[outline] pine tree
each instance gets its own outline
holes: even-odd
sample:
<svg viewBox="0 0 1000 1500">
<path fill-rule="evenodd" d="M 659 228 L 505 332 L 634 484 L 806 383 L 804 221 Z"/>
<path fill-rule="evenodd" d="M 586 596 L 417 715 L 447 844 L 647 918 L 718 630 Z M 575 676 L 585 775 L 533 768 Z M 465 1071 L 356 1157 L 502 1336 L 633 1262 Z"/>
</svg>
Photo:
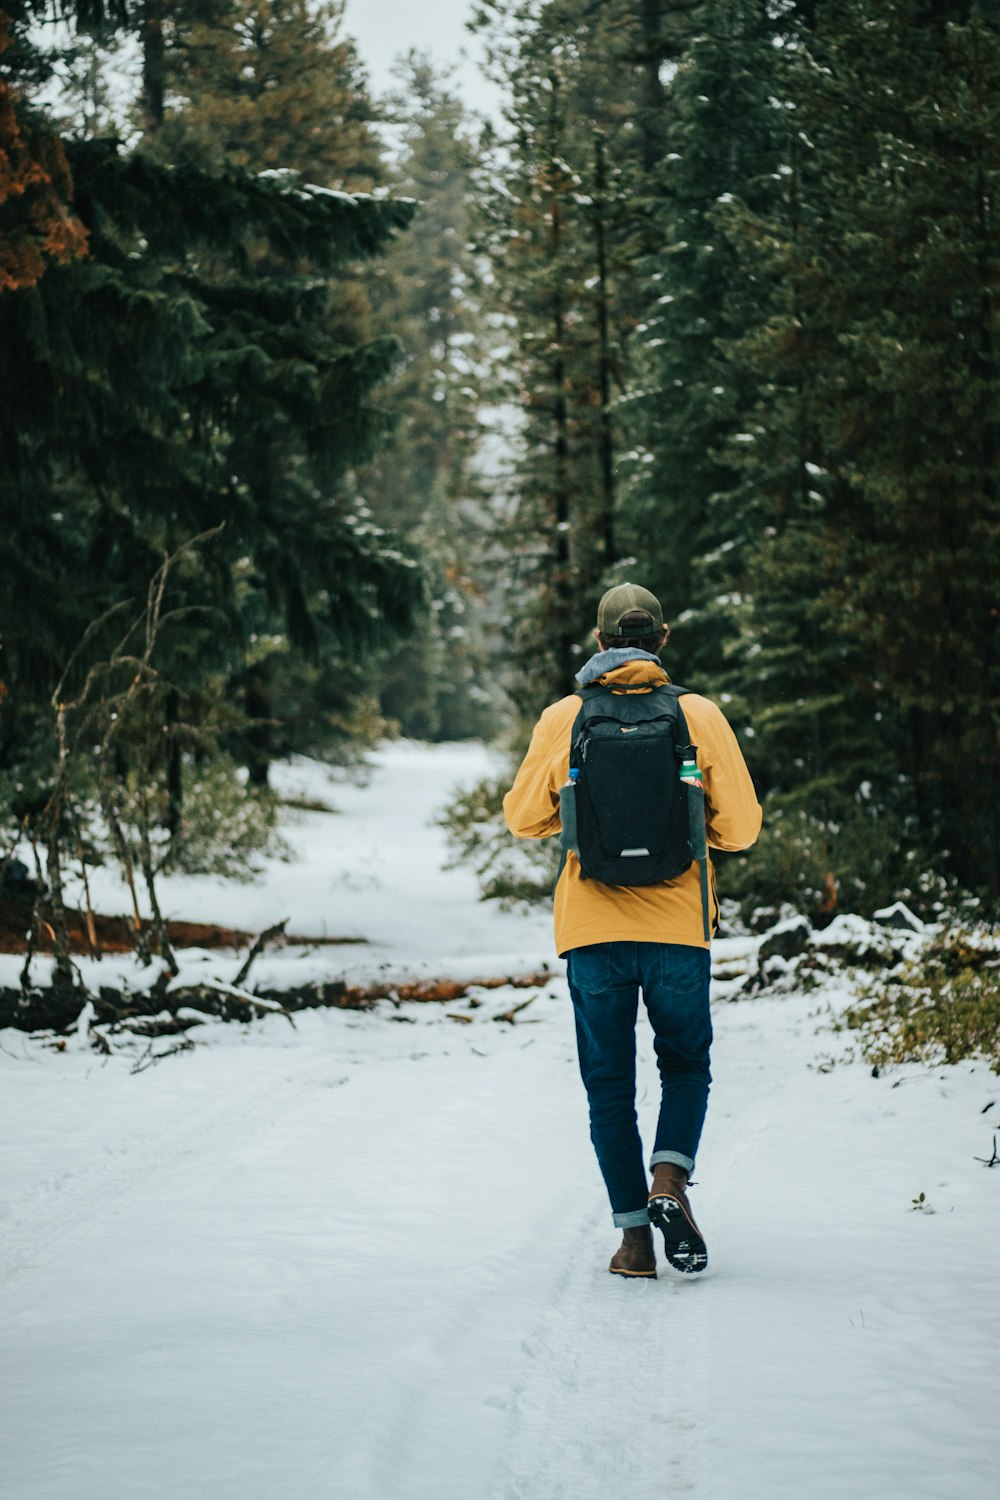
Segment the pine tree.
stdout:
<svg viewBox="0 0 1000 1500">
<path fill-rule="evenodd" d="M 230 0 L 188 0 L 164 32 L 164 72 L 170 96 L 159 128 L 146 130 L 146 148 L 160 160 L 218 170 L 298 175 L 310 192 L 366 192 L 382 174 L 379 144 L 370 125 L 374 112 L 352 44 L 339 34 L 343 4 L 313 6 L 297 0 L 245 5 Z M 257 723 L 246 746 L 253 781 L 266 780 L 268 761 L 293 749 L 324 753 L 355 733 L 375 728 L 370 661 L 339 649 L 335 606 L 318 578 L 311 578 L 306 550 L 297 558 L 282 548 L 256 568 L 264 597 L 257 600 L 252 658 L 236 688 Z M 357 263 L 342 257 L 322 287 L 315 272 L 308 336 L 314 346 L 327 347 L 349 373 L 337 347 L 365 346 L 366 376 L 344 382 L 342 412 L 308 440 L 327 442 L 337 469 L 326 468 L 321 482 L 338 486 L 341 523 L 351 516 L 374 537 L 377 531 L 345 489 L 349 468 L 368 454 L 371 435 L 388 427 L 384 413 L 360 408 L 355 399 L 391 368 L 395 337 L 374 338 L 365 284 Z M 251 505 L 267 513 L 298 511 L 309 529 L 311 479 L 288 447 L 289 428 L 265 411 L 256 413 L 241 456 Z M 273 295 L 300 282 L 308 266 L 295 247 L 249 246 L 244 279 Z M 295 611 L 280 623 L 272 616 L 282 592 L 295 600 Z M 399 632 L 408 629 L 406 611 L 400 612 Z"/>
<path fill-rule="evenodd" d="M 327 616 L 346 641 L 359 642 L 375 628 L 380 610 L 411 595 L 397 556 L 322 493 L 347 463 L 364 455 L 379 425 L 366 410 L 366 393 L 388 372 L 396 351 L 386 344 L 353 352 L 316 332 L 315 321 L 324 306 L 325 286 L 309 278 L 271 282 L 201 279 L 196 265 L 202 246 L 239 261 L 246 233 L 294 246 L 316 266 L 367 251 L 410 214 L 406 206 L 345 201 L 279 182 L 220 179 L 186 171 L 182 187 L 174 173 L 97 142 L 71 151 L 79 212 L 91 235 L 92 258 L 78 266 L 51 269 L 36 288 L 7 295 L 0 304 L 4 381 L 3 442 L 13 460 L 2 481 L 6 529 L 19 571 L 8 579 L 13 598 L 26 583 L 18 633 L 41 678 L 50 677 L 64 650 L 66 616 L 85 622 L 101 599 L 160 548 L 226 519 L 226 553 L 235 561 L 249 553 L 262 592 L 283 608 L 288 629 L 304 643 L 316 635 L 307 590 L 323 592 Z M 282 438 L 291 476 L 281 499 L 260 495 L 255 464 L 261 434 Z M 221 576 L 213 581 L 223 603 L 234 591 Z M 105 564 L 94 577 L 94 552 Z"/>
<path fill-rule="evenodd" d="M 911 787 L 923 830 L 941 841 L 959 878 L 995 902 L 1000 898 L 1000 826 L 996 790 L 1000 686 L 1000 619 L 995 602 L 1000 553 L 997 466 L 1000 389 L 996 356 L 1000 268 L 995 219 L 1000 170 L 1000 21 L 993 8 L 974 3 L 845 0 L 824 10 L 818 26 L 832 64 L 826 75 L 800 62 L 797 78 L 805 127 L 819 138 L 825 169 L 808 256 L 798 279 L 823 286 L 829 315 L 839 328 L 827 375 L 832 396 L 821 412 L 823 437 L 835 463 L 836 506 L 828 518 L 828 543 L 840 549 L 829 591 L 849 634 L 868 656 L 872 700 L 888 700 L 902 716 L 899 764 Z M 831 246 L 840 251 L 835 275 L 829 276 Z"/>
<path fill-rule="evenodd" d="M 0 512 L 6 540 L 0 578 L 6 664 L 0 747 L 18 818 L 51 806 L 50 694 L 80 638 L 191 536 L 224 525 L 220 534 L 173 570 L 159 694 L 146 705 L 160 715 L 164 754 L 155 767 L 165 827 L 177 831 L 179 748 L 198 749 L 228 733 L 245 744 L 246 728 L 230 707 L 225 689 L 272 633 L 282 633 L 301 651 L 351 661 L 393 631 L 406 630 L 420 596 L 419 572 L 389 537 L 351 513 L 338 496 L 347 467 L 368 455 L 383 427 L 370 395 L 397 357 L 394 341 L 358 343 L 324 322 L 338 266 L 375 254 L 411 218 L 412 206 L 312 188 L 292 174 L 259 175 L 162 164 L 146 151 L 126 151 L 112 139 L 64 142 L 74 187 L 73 211 L 88 234 L 89 258 L 47 268 L 40 280 L 0 296 L 0 445 L 10 460 L 0 478 Z M 67 693 L 113 643 L 114 621 L 88 636 L 66 685 Z M 135 743 L 116 735 L 116 762 L 123 785 L 143 759 L 147 725 L 136 724 Z"/>
<path fill-rule="evenodd" d="M 493 400 L 520 409 L 520 429 L 509 481 L 512 516 L 507 536 L 514 543 L 510 582 L 510 632 L 523 672 L 518 694 L 525 709 L 571 688 L 594 598 L 610 579 L 620 548 L 616 533 L 619 432 L 616 404 L 626 383 L 626 345 L 634 322 L 634 218 L 631 212 L 629 164 L 639 152 L 640 133 L 634 120 L 633 9 L 621 4 L 600 12 L 590 5 L 480 7 L 480 24 L 488 40 L 494 67 L 510 91 L 507 130 L 484 174 L 482 243 L 492 261 L 493 308 L 510 337 Z"/>
<path fill-rule="evenodd" d="M 744 448 L 730 502 L 736 515 L 759 517 L 743 570 L 749 602 L 734 656 L 754 715 L 755 750 L 780 808 L 806 810 L 827 829 L 834 877 L 853 839 L 857 898 L 863 902 L 865 852 L 852 830 L 859 826 L 895 845 L 896 881 L 905 880 L 907 848 L 936 845 L 960 879 L 996 899 L 995 775 L 997 626 L 992 600 L 997 565 L 995 302 L 997 267 L 990 226 L 998 163 L 995 147 L 997 27 L 977 6 L 924 6 L 904 0 L 887 8 L 855 0 L 822 8 L 805 45 L 774 49 L 769 84 L 789 123 L 781 195 L 757 213 L 735 204 L 727 228 L 746 280 L 762 290 L 756 315 L 729 353 L 759 393 L 743 415 Z"/>
<path fill-rule="evenodd" d="M 413 198 L 418 204 L 413 226 L 370 266 L 367 280 L 375 326 L 398 335 L 405 353 L 384 400 L 396 423 L 390 440 L 356 476 L 358 493 L 379 523 L 400 528 L 419 546 L 430 577 L 428 605 L 417 640 L 397 647 L 378 668 L 382 710 L 405 734 L 428 738 L 489 735 L 496 723 L 485 605 L 488 586 L 480 553 L 489 515 L 477 466 L 481 444 L 479 380 L 484 364 L 483 346 L 489 338 L 470 240 L 476 146 L 462 103 L 425 55 L 412 51 L 396 65 L 397 88 L 383 105 L 399 141 L 389 184 L 394 197 Z"/>
<path fill-rule="evenodd" d="M 751 490 L 734 505 L 729 498 L 739 487 L 739 468 L 731 447 L 753 395 L 753 381 L 729 357 L 731 347 L 762 312 L 758 302 L 765 283 L 748 276 L 726 235 L 724 207 L 737 199 L 747 212 L 759 210 L 774 198 L 780 136 L 768 86 L 774 30 L 759 6 L 746 0 L 719 0 L 698 10 L 699 32 L 680 55 L 666 91 L 661 124 L 665 153 L 646 178 L 653 244 L 638 266 L 644 281 L 645 313 L 633 349 L 633 378 L 624 410 L 630 450 L 623 464 L 622 542 L 625 551 L 639 559 L 649 586 L 658 591 L 674 623 L 670 662 L 680 681 L 717 685 L 725 644 L 736 634 L 742 584 L 731 566 L 718 568 L 719 555 L 741 557 L 761 515 Z"/>
<path fill-rule="evenodd" d="M 157 135 L 157 152 L 173 162 L 192 161 L 209 170 L 234 167 L 255 172 L 293 169 L 326 189 L 369 193 L 384 177 L 380 143 L 372 128 L 375 115 L 353 43 L 342 35 L 344 0 L 208 0 L 178 8 L 167 42 L 165 73 L 172 99 Z"/>
</svg>

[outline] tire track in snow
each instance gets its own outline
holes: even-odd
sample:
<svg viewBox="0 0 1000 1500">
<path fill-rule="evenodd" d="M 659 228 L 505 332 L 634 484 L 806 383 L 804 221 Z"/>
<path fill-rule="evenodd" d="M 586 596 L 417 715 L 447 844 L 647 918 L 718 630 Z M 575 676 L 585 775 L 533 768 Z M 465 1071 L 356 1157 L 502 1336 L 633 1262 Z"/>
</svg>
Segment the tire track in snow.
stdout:
<svg viewBox="0 0 1000 1500">
<path fill-rule="evenodd" d="M 674 1275 L 660 1258 L 660 1280 L 634 1281 L 610 1276 L 602 1262 L 601 1237 L 590 1214 L 575 1228 L 565 1267 L 549 1307 L 523 1343 L 524 1372 L 512 1389 L 498 1476 L 489 1500 L 602 1500 L 610 1493 L 649 1493 L 652 1487 L 670 1494 L 696 1494 L 700 1483 L 710 1341 L 711 1273 L 695 1282 Z"/>
<path fill-rule="evenodd" d="M 60 1255 L 65 1246 L 87 1233 L 92 1226 L 154 1190 L 163 1180 L 220 1149 L 230 1150 L 260 1136 L 307 1102 L 318 1090 L 348 1083 L 349 1076 L 322 1076 L 330 1067 L 329 1059 L 310 1057 L 298 1070 L 288 1067 L 288 1054 L 282 1054 L 282 1075 L 242 1091 L 178 1127 L 105 1146 L 115 1159 L 47 1180 L 32 1192 L 6 1205 L 0 1260 L 0 1304 Z"/>
</svg>

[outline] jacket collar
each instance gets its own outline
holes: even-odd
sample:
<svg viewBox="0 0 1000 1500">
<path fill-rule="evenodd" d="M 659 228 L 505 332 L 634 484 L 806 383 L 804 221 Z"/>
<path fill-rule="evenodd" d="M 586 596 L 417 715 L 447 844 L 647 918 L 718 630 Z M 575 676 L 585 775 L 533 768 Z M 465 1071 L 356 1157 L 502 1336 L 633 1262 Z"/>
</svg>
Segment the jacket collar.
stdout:
<svg viewBox="0 0 1000 1500">
<path fill-rule="evenodd" d="M 661 665 L 658 657 L 636 648 L 614 648 L 594 654 L 575 676 L 582 687 L 603 679 L 613 673 L 616 680 L 627 682 L 670 682 L 669 678 Z"/>
</svg>

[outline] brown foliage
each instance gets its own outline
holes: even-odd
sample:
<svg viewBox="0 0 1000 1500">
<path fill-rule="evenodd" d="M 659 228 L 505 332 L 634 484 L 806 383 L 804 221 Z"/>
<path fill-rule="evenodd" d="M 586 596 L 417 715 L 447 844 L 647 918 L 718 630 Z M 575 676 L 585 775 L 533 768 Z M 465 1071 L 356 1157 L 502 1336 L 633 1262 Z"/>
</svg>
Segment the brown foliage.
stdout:
<svg viewBox="0 0 1000 1500">
<path fill-rule="evenodd" d="M 88 231 L 71 210 L 72 180 L 63 145 L 59 138 L 40 132 L 19 116 L 17 95 L 9 82 L 0 76 L 0 292 L 34 287 L 50 263 L 64 264 L 87 253 Z M 0 59 L 11 45 L 10 18 L 0 10 Z"/>
</svg>

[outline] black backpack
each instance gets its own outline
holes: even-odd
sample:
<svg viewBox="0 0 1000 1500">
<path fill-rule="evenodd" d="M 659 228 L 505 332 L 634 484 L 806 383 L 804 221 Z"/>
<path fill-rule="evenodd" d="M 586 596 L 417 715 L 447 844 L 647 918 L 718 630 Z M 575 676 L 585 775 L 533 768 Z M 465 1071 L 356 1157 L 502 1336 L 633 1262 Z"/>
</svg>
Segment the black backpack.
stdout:
<svg viewBox="0 0 1000 1500">
<path fill-rule="evenodd" d="M 692 847 L 689 800 L 686 787 L 680 782 L 680 762 L 697 757 L 679 700 L 689 690 L 672 684 L 644 682 L 586 686 L 579 691 L 583 700 L 572 730 L 570 768 L 577 771 L 575 797 L 576 815 L 575 844 L 583 878 L 620 886 L 642 886 L 673 879 L 686 871 L 698 854 Z M 702 793 L 696 791 L 699 807 L 703 807 Z"/>
</svg>

